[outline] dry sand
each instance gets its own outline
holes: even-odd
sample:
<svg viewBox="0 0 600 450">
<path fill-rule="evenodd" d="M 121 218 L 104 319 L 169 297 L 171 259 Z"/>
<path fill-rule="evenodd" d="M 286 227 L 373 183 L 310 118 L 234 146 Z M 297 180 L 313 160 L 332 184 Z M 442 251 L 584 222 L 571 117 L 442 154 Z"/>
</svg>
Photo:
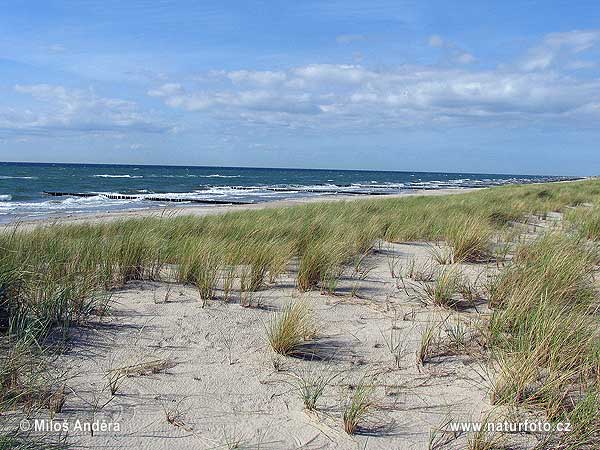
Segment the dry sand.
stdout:
<svg viewBox="0 0 600 450">
<path fill-rule="evenodd" d="M 83 421 L 98 419 L 119 423 L 120 432 L 69 433 L 77 448 L 183 449 L 251 448 L 260 449 L 427 449 L 431 431 L 449 417 L 459 420 L 478 420 L 489 405 L 480 357 L 445 352 L 421 368 L 415 357 L 423 328 L 430 322 L 446 319 L 450 325 L 457 316 L 437 307 L 425 306 L 407 293 L 389 271 L 391 255 L 399 256 L 405 265 L 414 258 L 419 268 L 431 259 L 427 243 L 407 244 L 385 244 L 365 260 L 363 267 L 371 268 L 366 278 L 346 276 L 336 296 L 310 292 L 302 295 L 294 288 L 294 267 L 270 287 L 257 293 L 253 307 L 241 307 L 236 297 L 228 303 L 214 299 L 203 308 L 195 288 L 167 283 L 133 283 L 113 294 L 114 305 L 110 316 L 84 327 L 75 328 L 72 343 L 60 361 L 61 366 L 72 368 L 65 406 L 54 420 Z M 321 327 L 313 358 L 285 358 L 275 359 L 265 340 L 264 322 L 287 301 L 302 298 L 312 305 Z M 377 407 L 355 436 L 343 432 L 340 401 L 365 375 L 374 381 Z M 315 413 L 306 412 L 294 386 L 294 375 L 314 371 L 337 375 L 326 389 Z M 393 328 L 405 346 L 398 369 L 385 342 Z M 109 393 L 107 372 L 136 365 L 120 383 L 114 397 Z M 462 265 L 461 269 L 473 280 L 493 267 Z M 465 321 L 479 314 L 472 308 L 459 314 Z M 465 448 L 464 435 L 447 448 Z M 351 296 L 353 287 L 358 287 L 358 296 Z M 156 374 L 149 368 L 158 363 Z"/>
</svg>

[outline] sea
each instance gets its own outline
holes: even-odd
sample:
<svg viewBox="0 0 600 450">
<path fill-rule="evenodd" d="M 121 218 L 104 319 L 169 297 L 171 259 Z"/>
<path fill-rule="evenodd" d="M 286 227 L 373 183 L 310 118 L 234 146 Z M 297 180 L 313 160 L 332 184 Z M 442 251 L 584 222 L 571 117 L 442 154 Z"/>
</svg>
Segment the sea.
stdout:
<svg viewBox="0 0 600 450">
<path fill-rule="evenodd" d="M 191 205 L 233 203 L 258 203 L 278 200 L 337 195 L 386 195 L 413 191 L 417 189 L 458 189 L 567 180 L 574 177 L 490 174 L 392 171 L 260 168 L 179 166 L 34 163 L 16 163 L 0 162 L 0 219 L 3 223 L 89 213 L 158 208 L 173 206 L 184 208 Z"/>
</svg>

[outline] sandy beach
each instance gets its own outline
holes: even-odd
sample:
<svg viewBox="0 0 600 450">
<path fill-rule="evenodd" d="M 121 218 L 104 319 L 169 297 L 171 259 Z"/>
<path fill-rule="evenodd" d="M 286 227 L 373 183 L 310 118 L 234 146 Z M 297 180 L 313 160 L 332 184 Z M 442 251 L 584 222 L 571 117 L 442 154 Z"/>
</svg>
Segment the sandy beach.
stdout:
<svg viewBox="0 0 600 450">
<path fill-rule="evenodd" d="M 431 429 L 441 425 L 448 416 L 460 421 L 475 421 L 488 407 L 484 400 L 486 394 L 474 356 L 454 354 L 452 349 L 440 348 L 425 367 L 418 366 L 415 357 L 423 330 L 429 322 L 445 322 L 449 328 L 457 325 L 442 311 L 429 310 L 397 288 L 398 280 L 390 277 L 387 258 L 413 259 L 419 267 L 428 264 L 428 245 L 424 244 L 387 245 L 363 262 L 370 273 L 358 282 L 349 275 L 341 281 L 335 297 L 313 292 L 300 295 L 294 287 L 294 270 L 263 291 L 257 292 L 251 307 L 241 307 L 238 297 L 226 302 L 212 301 L 202 308 L 195 288 L 176 284 L 154 283 L 134 283 L 114 294 L 111 318 L 76 331 L 71 349 L 61 360 L 71 371 L 69 402 L 60 417 L 73 423 L 77 418 L 90 419 L 90 406 L 98 395 L 102 404 L 112 397 L 106 389 L 108 372 L 130 367 L 132 372 L 121 380 L 113 400 L 97 412 L 94 418 L 121 424 L 120 433 L 73 434 L 74 441 L 82 447 L 171 449 L 175 441 L 180 449 L 236 448 L 231 442 L 239 442 L 239 448 L 373 449 L 426 449 Z M 302 358 L 275 358 L 264 337 L 264 325 L 285 301 L 304 301 L 313 306 L 320 334 L 309 354 Z M 348 436 L 339 425 L 340 403 L 348 386 L 356 386 L 364 376 L 375 378 L 377 385 L 372 396 L 378 410 L 364 423 L 358 436 Z M 334 378 L 319 402 L 318 412 L 304 411 L 296 377 L 313 373 Z M 388 346 L 390 338 L 400 340 L 402 347 L 398 363 Z M 460 313 L 464 322 L 477 315 L 473 307 Z M 482 269 L 464 266 L 475 280 Z"/>
<path fill-rule="evenodd" d="M 32 222 L 0 237 L 7 250 L 2 267 L 37 268 L 14 276 L 33 287 L 11 292 L 32 310 L 27 317 L 47 317 L 50 327 L 37 333 L 44 352 L 36 356 L 12 347 L 9 360 L 42 367 L 34 392 L 21 371 L 8 386 L 23 393 L 3 413 L 3 431 L 18 429 L 15 439 L 49 443 L 64 440 L 76 448 L 219 449 L 428 449 L 535 448 L 542 439 L 554 443 L 573 438 L 571 434 L 478 432 L 453 428 L 496 421 L 548 420 L 549 404 L 532 403 L 504 394 L 507 383 L 515 383 L 518 360 L 504 366 L 506 346 L 492 336 L 510 331 L 499 317 L 511 309 L 497 302 L 537 301 L 521 297 L 524 288 L 511 267 L 526 275 L 532 270 L 520 259 L 532 245 L 535 255 L 552 254 L 547 271 L 576 271 L 566 278 L 549 272 L 549 280 L 575 278 L 580 294 L 596 298 L 590 255 L 561 231 L 589 214 L 591 203 L 580 203 L 593 197 L 598 180 L 451 192 L 429 191 L 382 201 L 380 196 L 361 202 L 325 202 L 321 200 L 357 200 L 357 196 L 230 207 L 202 207 L 70 217 L 51 222 Z M 567 320 L 577 320 L 582 334 L 568 344 L 576 348 L 582 376 L 597 376 L 586 355 L 598 331 L 578 308 Z M 546 377 L 536 370 L 524 382 L 529 390 L 544 389 Z M 559 417 L 570 420 L 571 410 L 565 409 Z M 533 207 L 545 209 L 546 213 L 529 214 Z M 15 330 L 27 339 L 27 327 Z M 563 381 L 559 388 L 570 390 L 572 385 Z M 238 215 L 221 215 L 231 211 L 248 211 Z"/>
</svg>

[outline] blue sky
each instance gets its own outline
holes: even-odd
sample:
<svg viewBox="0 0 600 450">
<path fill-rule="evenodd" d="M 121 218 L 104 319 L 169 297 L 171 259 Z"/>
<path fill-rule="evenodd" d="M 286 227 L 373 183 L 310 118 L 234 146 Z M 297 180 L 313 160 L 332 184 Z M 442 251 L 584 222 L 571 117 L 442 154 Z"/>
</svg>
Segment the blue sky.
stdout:
<svg viewBox="0 0 600 450">
<path fill-rule="evenodd" d="M 596 174 L 600 173 L 600 3 L 596 1 L 425 1 L 351 0 L 255 1 L 82 0 L 6 1 L 0 19 L 0 160 L 74 162 L 261 166 L 550 174 Z"/>
</svg>

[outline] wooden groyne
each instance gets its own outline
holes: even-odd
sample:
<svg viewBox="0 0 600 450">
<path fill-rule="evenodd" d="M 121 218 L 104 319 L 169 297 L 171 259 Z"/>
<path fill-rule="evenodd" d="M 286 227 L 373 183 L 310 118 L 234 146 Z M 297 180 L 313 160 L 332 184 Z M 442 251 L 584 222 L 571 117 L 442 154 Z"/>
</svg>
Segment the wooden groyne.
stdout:
<svg viewBox="0 0 600 450">
<path fill-rule="evenodd" d="M 51 191 L 44 191 L 44 195 L 55 196 L 88 197 L 102 196 L 109 199 L 122 200 L 138 200 L 164 202 L 171 202 L 182 203 L 186 202 L 204 204 L 229 205 L 238 205 L 252 204 L 252 202 L 247 202 L 231 200 L 204 199 L 198 198 L 165 197 L 160 196 L 144 195 L 112 194 L 63 192 Z"/>
<path fill-rule="evenodd" d="M 109 199 L 120 200 L 140 200 L 162 202 L 189 203 L 224 205 L 240 205 L 253 204 L 253 202 L 230 200 L 207 199 L 190 197 L 173 197 L 146 195 L 141 195 L 114 193 L 90 193 L 55 191 L 44 191 L 44 195 L 53 196 L 88 197 L 101 196 Z M 229 186 L 230 189 L 235 190 L 246 191 L 259 189 L 264 191 L 283 192 L 317 193 L 331 195 L 381 196 L 389 195 L 395 193 L 384 186 L 374 186 L 368 190 L 350 190 L 331 188 L 303 188 L 263 186 L 265 187 Z M 407 186 L 398 190 L 432 190 L 439 189 L 439 187 L 427 186 Z"/>
</svg>

